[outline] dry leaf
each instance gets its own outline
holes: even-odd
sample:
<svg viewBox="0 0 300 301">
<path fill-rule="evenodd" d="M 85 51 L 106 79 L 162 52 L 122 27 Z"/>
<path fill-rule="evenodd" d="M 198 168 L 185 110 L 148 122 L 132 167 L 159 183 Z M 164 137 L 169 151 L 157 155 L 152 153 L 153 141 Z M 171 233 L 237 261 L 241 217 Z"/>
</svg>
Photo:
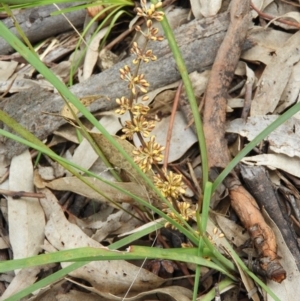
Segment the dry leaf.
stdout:
<svg viewBox="0 0 300 301">
<path fill-rule="evenodd" d="M 269 54 L 276 53 L 277 49 L 281 48 L 284 43 L 292 36 L 292 34 L 269 28 L 264 29 L 260 27 L 256 26 L 248 33 L 254 45 L 249 49 L 245 51 L 241 54 L 241 58 L 246 60 L 250 62 L 261 62 L 267 65 L 271 63 L 273 56 Z"/>
<path fill-rule="evenodd" d="M 118 294 L 126 292 L 128 288 L 132 285 L 132 290 L 137 291 L 147 291 L 161 285 L 163 281 L 161 278 L 147 271 L 129 263 L 123 260 L 118 260 L 116 261 L 100 261 L 92 262 L 79 269 L 69 274 L 73 277 L 79 278 L 89 282 L 96 290 L 113 294 Z M 42 206 L 45 206 L 45 210 L 50 213 L 49 219 L 46 226 L 45 233 L 48 240 L 57 250 L 64 250 L 88 246 L 96 248 L 102 248 L 103 246 L 89 237 L 76 225 L 69 223 L 64 214 L 63 210 L 57 205 L 57 201 L 52 193 L 45 189 L 41 191 L 47 196 L 47 199 L 41 199 Z M 70 264 L 62 264 L 64 267 Z"/>
<path fill-rule="evenodd" d="M 191 0 L 191 5 L 192 11 L 196 19 L 200 19 L 202 16 L 205 17 L 210 17 L 215 16 L 221 7 L 222 3 L 222 0 Z"/>
<path fill-rule="evenodd" d="M 300 278 L 300 274 L 294 259 L 282 236 L 280 231 L 276 225 L 271 219 L 263 207 L 262 212 L 266 221 L 272 229 L 275 234 L 278 247 L 278 254 L 282 257 L 281 260 L 282 267 L 287 271 L 287 278 L 280 284 L 273 281 L 268 280 L 267 285 L 275 294 L 280 300 L 285 301 L 293 301 L 298 298 L 295 296 L 300 296 L 300 288 L 299 284 Z M 273 301 L 273 298 L 268 295 L 267 300 L 269 301 Z"/>
<path fill-rule="evenodd" d="M 7 81 L 11 76 L 14 72 L 18 65 L 18 62 L 14 61 L 0 61 L 0 86 L 2 86 L 3 82 Z"/>
<path fill-rule="evenodd" d="M 12 281 L 6 289 L 0 298 L 0 301 L 8 300 L 7 299 L 7 298 L 28 287 L 34 283 L 38 277 L 38 275 L 40 272 L 41 268 L 39 267 L 34 267 L 32 268 L 28 268 L 20 270 L 18 274 L 14 277 Z"/>
<path fill-rule="evenodd" d="M 88 79 L 92 74 L 94 68 L 97 62 L 99 54 L 99 44 L 101 40 L 106 34 L 108 30 L 108 27 L 106 27 L 102 29 L 94 36 L 87 49 L 87 51 L 85 57 L 83 69 L 82 81 Z"/>
<path fill-rule="evenodd" d="M 95 141 L 99 146 L 106 157 L 114 167 L 124 170 L 128 175 L 132 182 L 143 184 L 144 182 L 136 171 L 131 165 L 130 163 L 126 161 L 122 155 L 109 142 L 102 134 L 96 133 L 90 133 Z M 132 153 L 135 148 L 131 143 L 126 140 L 124 140 L 117 136 L 112 137 L 120 144 L 123 149 L 128 155 L 132 157 L 133 155 Z M 151 173 L 150 171 L 146 173 L 151 177 Z"/>
<path fill-rule="evenodd" d="M 44 239 L 44 234 L 45 222 L 44 213 L 38 199 L 34 198 L 26 198 L 14 199 L 11 197 L 7 197 L 8 203 L 8 213 L 9 235 L 10 243 L 13 249 L 14 259 L 25 258 L 38 254 L 41 250 L 41 246 Z M 32 160 L 28 150 L 18 156 L 15 156 L 12 160 L 10 168 L 9 185 L 8 189 L 14 191 L 20 191 L 33 192 L 33 169 Z M 5 298 L 12 294 L 25 288 L 34 283 L 39 272 L 40 267 L 29 269 L 16 271 L 17 275 L 5 291 L 5 295 L 1 298 Z"/>
<path fill-rule="evenodd" d="M 104 300 L 118 301 L 153 300 L 152 295 L 156 296 L 155 300 L 165 300 L 186 301 L 190 301 L 192 297 L 192 292 L 188 289 L 181 286 L 175 286 L 165 287 L 154 289 L 150 289 L 146 291 L 139 293 L 133 292 L 129 290 L 128 294 L 120 294 L 120 296 L 113 295 L 113 294 L 98 290 L 87 286 L 82 284 L 75 281 L 69 280 L 74 283 L 75 283 L 83 288 L 95 293 L 106 299 Z"/>
<path fill-rule="evenodd" d="M 299 176 L 300 164 L 300 159 L 295 157 L 293 158 L 280 154 L 261 154 L 263 155 L 259 155 L 251 157 L 245 157 L 240 161 L 249 165 L 259 165 L 266 166 L 272 169 L 280 169 L 285 171 L 297 177 Z"/>
<path fill-rule="evenodd" d="M 68 122 L 72 121 L 76 121 L 73 114 L 78 115 L 79 111 L 72 103 L 68 102 L 68 104 L 65 104 L 62 109 L 60 113 L 61 116 Z M 102 97 L 102 95 L 89 95 L 79 98 L 79 101 L 86 107 L 87 107 L 91 104 L 98 99 Z"/>
<path fill-rule="evenodd" d="M 44 184 L 45 186 L 52 189 L 62 191 L 71 191 L 78 194 L 82 195 L 90 199 L 98 200 L 108 202 L 108 200 L 106 199 L 84 183 L 79 179 L 75 177 L 63 177 Z M 104 183 L 97 179 L 89 177 L 84 178 L 89 181 L 94 185 L 105 195 L 109 198 L 118 203 L 127 202 L 133 202 L 133 199 L 109 185 Z M 146 189 L 140 185 L 136 183 L 126 182 L 114 182 L 113 184 L 134 194 L 144 199 L 148 197 Z"/>
<path fill-rule="evenodd" d="M 269 142 L 269 151 L 281 154 L 285 154 L 291 157 L 296 157 L 300 158 L 299 144 L 300 138 L 299 127 L 300 129 L 300 120 L 292 117 L 273 131 L 270 135 L 264 139 Z M 248 140 L 252 140 L 263 130 L 274 121 L 279 117 L 276 115 L 268 115 L 266 116 L 260 116 L 248 117 L 246 124 L 243 119 L 236 119 L 230 122 L 227 126 L 226 132 L 233 133 L 237 133 L 243 137 L 247 137 Z"/>
<path fill-rule="evenodd" d="M 187 123 L 182 113 L 178 111 L 176 112 L 174 125 L 172 130 L 172 134 L 168 162 L 169 163 L 179 159 L 196 141 L 197 143 L 197 138 L 193 131 L 190 127 L 186 129 Z M 162 145 L 166 145 L 166 141 L 167 131 L 170 120 L 170 115 L 169 117 L 164 118 L 159 122 L 157 122 L 155 128 L 155 129 L 150 133 L 156 137 L 155 141 Z M 137 147 L 140 147 L 140 142 L 137 137 L 134 137 L 134 142 Z"/>
<path fill-rule="evenodd" d="M 263 74 L 259 80 L 254 98 L 252 102 L 251 109 L 251 116 L 264 115 L 268 113 L 273 113 L 278 104 L 278 103 L 292 72 L 294 64 L 298 62 L 300 58 L 300 52 L 298 48 L 299 45 L 300 31 L 298 31 L 288 39 L 286 43 L 279 49 L 274 53 L 269 65 L 265 69 Z M 277 76 L 280 74 L 280 77 Z"/>
<path fill-rule="evenodd" d="M 14 254 L 14 259 L 29 257 L 38 254 L 41 250 L 40 246 L 43 242 L 44 236 L 44 228 L 45 224 L 44 213 L 39 203 L 39 200 L 35 198 L 26 198 L 14 199 L 11 197 L 7 197 L 8 201 L 9 234 L 10 238 L 10 242 L 12 246 Z M 20 155 L 13 158 L 10 167 L 9 190 L 16 191 L 20 191 L 33 192 L 33 171 L 32 160 L 29 151 L 26 151 Z"/>
</svg>

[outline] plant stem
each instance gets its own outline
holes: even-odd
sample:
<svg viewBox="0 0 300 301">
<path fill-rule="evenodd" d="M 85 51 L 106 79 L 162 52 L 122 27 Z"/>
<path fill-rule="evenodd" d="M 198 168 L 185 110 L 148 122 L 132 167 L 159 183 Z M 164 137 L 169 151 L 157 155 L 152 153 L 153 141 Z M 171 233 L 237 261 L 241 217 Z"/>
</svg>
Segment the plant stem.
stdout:
<svg viewBox="0 0 300 301">
<path fill-rule="evenodd" d="M 174 59 L 176 63 L 184 84 L 186 92 L 191 108 L 193 115 L 197 133 L 199 146 L 201 154 L 202 165 L 203 181 L 203 190 L 204 192 L 205 185 L 208 180 L 208 166 L 207 153 L 204 132 L 202 122 L 198 111 L 198 107 L 196 99 L 194 94 L 192 85 L 189 77 L 188 72 L 181 54 L 181 52 L 177 44 L 172 30 L 165 15 L 161 22 L 165 35 L 168 41 L 173 54 Z M 151 0 L 152 4 L 156 4 L 159 2 L 156 0 Z"/>
</svg>

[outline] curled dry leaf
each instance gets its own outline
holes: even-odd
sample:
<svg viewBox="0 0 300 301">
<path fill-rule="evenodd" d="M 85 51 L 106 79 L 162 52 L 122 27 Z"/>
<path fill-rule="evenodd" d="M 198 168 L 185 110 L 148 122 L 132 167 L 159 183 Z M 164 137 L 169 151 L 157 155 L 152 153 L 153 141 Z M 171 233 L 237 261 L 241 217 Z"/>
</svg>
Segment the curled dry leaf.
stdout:
<svg viewBox="0 0 300 301">
<path fill-rule="evenodd" d="M 99 44 L 101 40 L 106 34 L 108 30 L 108 27 L 104 27 L 106 28 L 101 29 L 95 36 L 90 43 L 87 49 L 87 51 L 85 57 L 83 69 L 83 74 L 81 80 L 82 81 L 86 80 L 87 79 L 92 75 L 93 71 L 98 59 L 99 55 Z"/>
</svg>

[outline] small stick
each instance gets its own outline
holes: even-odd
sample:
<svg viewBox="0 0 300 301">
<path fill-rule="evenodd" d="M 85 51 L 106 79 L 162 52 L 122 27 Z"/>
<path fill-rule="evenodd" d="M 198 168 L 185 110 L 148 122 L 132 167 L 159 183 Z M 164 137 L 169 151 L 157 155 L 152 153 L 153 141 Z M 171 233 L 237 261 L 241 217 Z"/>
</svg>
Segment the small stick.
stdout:
<svg viewBox="0 0 300 301">
<path fill-rule="evenodd" d="M 175 117 L 179 102 L 182 87 L 183 85 L 181 80 L 177 89 L 175 96 L 169 124 L 167 136 L 166 141 L 166 145 L 165 149 L 164 158 L 163 169 L 167 170 L 167 165 L 168 161 L 170 146 L 171 139 L 173 126 L 174 125 Z"/>
<path fill-rule="evenodd" d="M 15 191 L 0 189 L 0 194 L 3 194 L 12 197 L 14 199 L 19 199 L 24 197 L 39 198 L 45 198 L 45 195 L 41 193 L 28 192 L 20 191 Z"/>
<path fill-rule="evenodd" d="M 251 5 L 252 9 L 256 11 L 260 17 L 264 18 L 264 19 L 272 21 L 272 20 L 277 19 L 275 20 L 284 24 L 298 28 L 300 28 L 300 23 L 296 23 L 291 21 L 286 20 L 282 18 L 277 18 L 268 14 L 266 14 L 262 12 L 251 2 L 250 7 Z"/>
</svg>

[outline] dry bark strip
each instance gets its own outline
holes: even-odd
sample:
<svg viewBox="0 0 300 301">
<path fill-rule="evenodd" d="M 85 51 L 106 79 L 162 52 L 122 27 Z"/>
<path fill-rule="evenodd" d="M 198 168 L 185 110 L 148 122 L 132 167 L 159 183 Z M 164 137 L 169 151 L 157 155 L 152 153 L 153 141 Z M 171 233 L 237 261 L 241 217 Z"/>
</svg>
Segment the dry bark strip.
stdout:
<svg viewBox="0 0 300 301">
<path fill-rule="evenodd" d="M 231 200 L 231 205 L 236 212 L 244 226 L 248 231 L 258 252 L 259 256 L 260 267 L 265 271 L 268 278 L 280 283 L 286 278 L 286 272 L 281 265 L 277 253 L 277 248 L 276 239 L 273 231 L 266 223 L 261 213 L 260 209 L 252 195 L 243 187 L 238 179 L 234 177 L 232 178 L 228 177 L 224 182 L 229 190 L 229 196 Z"/>
<path fill-rule="evenodd" d="M 208 163 L 210 169 L 222 169 L 226 167 L 230 160 L 230 156 L 225 138 L 225 130 L 227 91 L 233 78 L 235 69 L 241 54 L 242 46 L 245 40 L 250 20 L 249 10 L 250 6 L 250 0 L 244 1 L 234 0 L 231 3 L 230 16 L 230 24 L 226 35 L 216 57 L 206 91 L 203 117 L 205 137 L 209 156 Z M 243 224 L 250 234 L 260 255 L 260 263 L 261 267 L 267 274 L 270 279 L 280 282 L 286 277 L 286 273 L 281 266 L 278 260 L 277 251 L 277 246 L 274 233 L 264 220 L 261 214 L 258 206 L 255 200 L 241 184 L 237 177 L 233 175 L 228 177 L 224 182 L 228 189 L 232 207 L 236 212 Z"/>
<path fill-rule="evenodd" d="M 49 5 L 36 8 L 20 10 L 15 16 L 16 19 L 24 33 L 31 43 L 35 43 L 55 35 L 66 32 L 72 29 L 70 24 L 62 14 L 54 16 L 50 16 L 51 13 L 57 11 L 57 8 L 53 5 Z M 66 15 L 69 20 L 75 27 L 79 27 L 83 25 L 85 18 L 86 13 L 84 9 L 80 9 L 66 14 Z M 0 38 L 0 55 L 11 53 L 14 49 L 2 38 Z M 17 31 L 11 18 L 8 18 L 2 21 L 6 27 L 10 29 L 12 33 L 13 33 L 19 37 Z M 59 4 L 59 7 L 62 9 L 76 5 L 80 5 L 80 2 L 76 2 L 76 4 L 72 3 L 64 4 Z"/>
<path fill-rule="evenodd" d="M 234 75 L 235 70 L 242 51 L 242 46 L 245 40 L 250 20 L 249 13 L 250 1 L 231 1 L 230 24 L 224 40 L 221 45 L 215 60 L 207 86 L 205 94 L 205 100 L 203 122 L 209 156 L 208 161 L 209 167 L 216 167 L 225 168 L 230 160 L 229 154 L 227 150 L 227 143 L 225 139 L 225 124 L 226 118 L 227 92 Z"/>
<path fill-rule="evenodd" d="M 218 49 L 224 37 L 228 27 L 229 21 L 228 14 L 224 13 L 212 18 L 200 20 L 195 20 L 178 28 L 175 32 L 175 36 L 187 65 L 188 72 L 201 71 L 208 69 L 214 61 Z M 60 118 L 45 114 L 42 112 L 59 113 L 63 107 L 64 103 L 60 96 L 37 88 L 26 92 L 21 92 L 0 103 L 0 108 L 11 116 L 39 138 L 44 139 L 66 121 Z M 88 80 L 80 84 L 74 85 L 70 90 L 79 97 L 98 94 L 107 96 L 111 101 L 104 99 L 94 102 L 90 107 L 92 112 L 100 110 L 109 110 L 116 107 L 115 98 L 123 96 L 128 96 L 129 92 L 126 83 L 119 78 L 119 69 L 126 64 L 131 65 L 132 58 L 130 57 L 106 71 L 92 77 Z M 145 73 L 146 79 L 151 83 L 151 90 L 164 86 L 180 79 L 180 75 L 177 70 L 176 65 L 166 40 L 160 43 L 155 43 L 150 46 L 153 52 L 158 58 L 158 60 L 147 65 L 143 64 L 140 70 L 142 74 Z M 25 147 L 11 140 L 8 141 L 2 140 L 0 146 L 0 155 L 5 155 L 8 159 L 24 151 Z M 252 44 L 249 40 L 244 45 L 245 49 L 250 48 Z M 8 130 L 8 126 L 0 125 L 4 129 Z"/>
<path fill-rule="evenodd" d="M 297 241 L 297 236 L 292 226 L 292 223 L 288 216 L 281 209 L 279 203 L 278 197 L 274 190 L 272 183 L 268 175 L 266 168 L 262 166 L 246 166 L 241 164 L 240 166 L 241 174 L 247 186 L 259 204 L 260 208 L 264 207 L 267 212 L 271 218 L 275 223 L 280 230 L 284 240 L 292 254 L 297 265 L 299 272 L 300 270 L 300 252 Z"/>
</svg>

